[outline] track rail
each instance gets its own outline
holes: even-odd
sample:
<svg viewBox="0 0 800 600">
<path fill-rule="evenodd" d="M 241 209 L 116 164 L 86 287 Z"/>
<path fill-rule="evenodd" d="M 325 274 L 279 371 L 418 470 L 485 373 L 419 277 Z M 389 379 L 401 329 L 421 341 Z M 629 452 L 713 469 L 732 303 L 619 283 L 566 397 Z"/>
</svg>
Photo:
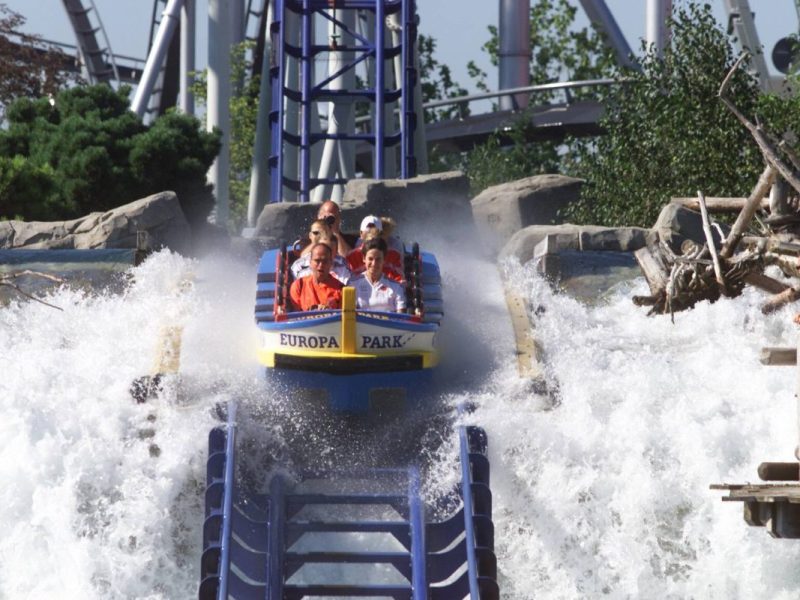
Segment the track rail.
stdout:
<svg viewBox="0 0 800 600">
<path fill-rule="evenodd" d="M 493 542 L 486 435 L 481 428 L 463 426 L 458 429 L 462 480 L 453 492 L 460 506 L 448 519 L 429 522 L 418 468 L 354 469 L 307 472 L 293 482 L 278 474 L 270 480 L 268 496 L 245 493 L 237 480 L 237 437 L 236 406 L 232 403 L 228 407 L 227 424 L 214 428 L 209 435 L 208 477 L 199 598 L 203 600 L 266 598 L 271 600 L 319 597 L 351 597 L 376 596 L 407 600 L 449 600 L 457 598 L 492 600 L 499 598 Z M 346 569 L 367 569 L 355 577 L 346 575 Z"/>
</svg>

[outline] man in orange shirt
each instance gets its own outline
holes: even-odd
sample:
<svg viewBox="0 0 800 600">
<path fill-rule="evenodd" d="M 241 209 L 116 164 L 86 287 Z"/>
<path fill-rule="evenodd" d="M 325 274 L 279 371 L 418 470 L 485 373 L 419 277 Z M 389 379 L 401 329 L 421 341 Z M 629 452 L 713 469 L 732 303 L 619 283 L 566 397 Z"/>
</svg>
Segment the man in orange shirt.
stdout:
<svg viewBox="0 0 800 600">
<path fill-rule="evenodd" d="M 290 297 L 295 308 L 303 311 L 316 310 L 341 309 L 341 291 L 344 285 L 331 275 L 333 255 L 330 247 L 322 243 L 317 243 L 312 247 L 310 262 L 311 274 L 300 278 L 293 282 L 290 289 Z"/>
</svg>

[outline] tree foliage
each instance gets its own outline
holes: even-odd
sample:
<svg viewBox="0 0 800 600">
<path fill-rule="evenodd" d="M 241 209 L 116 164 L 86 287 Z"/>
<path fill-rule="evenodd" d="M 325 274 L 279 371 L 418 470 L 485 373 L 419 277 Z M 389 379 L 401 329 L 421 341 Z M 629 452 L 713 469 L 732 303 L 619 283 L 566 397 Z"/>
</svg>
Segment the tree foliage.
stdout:
<svg viewBox="0 0 800 600">
<path fill-rule="evenodd" d="M 532 86 L 559 80 L 583 80 L 610 76 L 614 71 L 614 57 L 598 33 L 591 29 L 574 27 L 577 8 L 565 0 L 535 0 L 530 10 L 532 59 L 530 65 L 530 81 Z M 512 130 L 492 135 L 485 144 L 477 147 L 466 156 L 462 166 L 470 178 L 472 190 L 477 192 L 491 185 L 536 174 L 549 173 L 559 170 L 564 151 L 562 143 L 557 141 L 531 141 L 531 114 L 526 111 L 521 111 Z M 488 54 L 493 65 L 498 65 L 499 42 L 497 28 L 489 25 L 490 40 L 481 48 Z M 487 74 L 470 61 L 467 68 L 479 88 L 488 91 Z M 561 92 L 542 92 L 531 96 L 531 105 L 540 105 L 555 101 Z M 572 97 L 580 98 L 586 93 L 581 90 L 575 90 Z"/>
<path fill-rule="evenodd" d="M 77 75 L 66 73 L 63 68 L 64 64 L 72 60 L 58 48 L 42 43 L 40 36 L 19 33 L 25 22 L 25 18 L 11 9 L 4 3 L 0 3 L 0 76 L 0 121 L 5 107 L 15 99 L 22 97 L 36 98 L 47 95 L 54 95 L 68 83 L 77 81 Z"/>
<path fill-rule="evenodd" d="M 54 98 L 18 99 L 7 109 L 8 129 L 0 131 L 0 217 L 18 216 L 31 220 L 53 220 L 74 218 L 93 211 L 103 211 L 159 191 L 174 190 L 188 219 L 195 227 L 204 223 L 213 205 L 213 194 L 205 181 L 206 173 L 219 150 L 218 134 L 202 131 L 195 117 L 175 113 L 160 117 L 148 128 L 129 108 L 127 87 L 116 92 L 106 85 L 76 87 L 60 92 Z"/>
<path fill-rule="evenodd" d="M 259 100 L 260 76 L 248 77 L 246 56 L 249 51 L 254 51 L 255 45 L 252 41 L 245 41 L 230 48 L 232 94 L 229 102 L 230 124 L 229 205 L 230 226 L 237 231 L 246 224 L 250 182 Z M 207 98 L 207 71 L 196 73 L 192 89 L 198 103 L 203 104 Z"/>
<path fill-rule="evenodd" d="M 641 61 L 641 71 L 621 70 L 618 76 L 630 79 L 628 84 L 617 88 L 605 102 L 606 112 L 603 124 L 608 133 L 590 142 L 576 142 L 565 166 L 571 173 L 586 179 L 581 202 L 569 215 L 572 220 L 612 225 L 652 225 L 663 205 L 673 196 L 694 196 L 699 189 L 709 196 L 744 196 L 752 187 L 763 167 L 761 156 L 749 135 L 717 98 L 719 86 L 735 59 L 729 38 L 714 19 L 709 6 L 692 3 L 673 12 L 672 41 L 661 59 L 649 48 Z M 788 104 L 779 98 L 759 99 L 756 83 L 741 71 L 736 73 L 728 95 L 745 114 L 755 115 L 770 107 L 773 117 L 783 113 Z"/>
</svg>

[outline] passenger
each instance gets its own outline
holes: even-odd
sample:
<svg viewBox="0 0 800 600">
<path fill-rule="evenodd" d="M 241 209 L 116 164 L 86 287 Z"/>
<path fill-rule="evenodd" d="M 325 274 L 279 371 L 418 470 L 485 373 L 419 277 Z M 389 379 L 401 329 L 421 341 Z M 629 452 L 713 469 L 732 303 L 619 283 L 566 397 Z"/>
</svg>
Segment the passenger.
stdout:
<svg viewBox="0 0 800 600">
<path fill-rule="evenodd" d="M 362 276 L 355 279 L 349 284 L 356 289 L 356 302 L 357 308 L 389 312 L 404 312 L 406 307 L 405 292 L 401 285 L 386 278 L 383 273 L 383 265 L 387 249 L 385 241 L 379 237 L 364 242 L 361 248 L 364 254 L 365 271 Z"/>
<path fill-rule="evenodd" d="M 290 289 L 290 297 L 295 308 L 304 311 L 334 309 L 340 309 L 343 284 L 331 275 L 333 256 L 331 247 L 323 243 L 316 243 L 310 252 L 311 273 L 294 281 Z"/>
<path fill-rule="evenodd" d="M 386 241 L 387 249 L 384 271 L 391 270 L 393 274 L 397 276 L 399 281 L 405 281 L 404 270 L 404 246 L 402 240 L 393 234 L 396 228 L 396 222 L 392 217 L 381 216 L 381 237 Z"/>
<path fill-rule="evenodd" d="M 321 236 L 326 237 L 330 237 L 332 234 L 331 228 L 325 220 L 317 219 L 311 223 L 307 237 L 307 241 L 300 254 L 302 256 L 309 254 L 313 245 L 318 242 Z"/>
<path fill-rule="evenodd" d="M 362 220 L 360 231 L 361 236 L 355 250 L 348 254 L 347 259 L 348 265 L 353 275 L 362 273 L 365 268 L 362 246 L 367 240 L 384 238 L 387 245 L 387 249 L 382 272 L 390 279 L 400 283 L 405 283 L 403 264 L 403 253 L 391 248 L 384 235 L 384 219 L 388 219 L 393 230 L 394 220 L 386 218 L 380 218 L 371 215 Z"/>
<path fill-rule="evenodd" d="M 338 241 L 338 246 L 337 251 L 342 256 L 346 256 L 352 250 L 352 246 L 348 242 L 345 235 L 341 231 L 341 220 L 340 207 L 334 202 L 329 200 L 322 203 L 318 210 L 317 219 L 325 221 L 329 226 L 332 232 L 336 237 Z"/>
<path fill-rule="evenodd" d="M 343 284 L 347 284 L 352 275 L 345 258 L 339 255 L 336 250 L 338 243 L 336 237 L 330 234 L 323 234 L 316 237 L 316 241 L 312 243 L 312 248 L 315 243 L 321 243 L 325 244 L 332 249 L 333 257 L 333 261 L 331 269 L 331 274 Z M 295 280 L 311 273 L 312 266 L 309 252 L 296 260 L 291 266 L 291 270 Z"/>
</svg>

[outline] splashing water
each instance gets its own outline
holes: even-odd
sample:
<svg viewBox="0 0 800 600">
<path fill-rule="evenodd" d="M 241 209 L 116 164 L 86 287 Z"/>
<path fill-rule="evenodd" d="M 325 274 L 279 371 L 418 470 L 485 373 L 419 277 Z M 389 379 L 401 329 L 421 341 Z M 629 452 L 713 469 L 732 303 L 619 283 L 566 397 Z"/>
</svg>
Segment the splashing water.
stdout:
<svg viewBox="0 0 800 600">
<path fill-rule="evenodd" d="M 709 483 L 754 479 L 756 465 L 763 460 L 790 460 L 796 441 L 793 369 L 760 367 L 756 358 L 761 345 L 790 345 L 795 337 L 787 312 L 761 317 L 756 292 L 679 314 L 673 326 L 667 318 L 648 318 L 630 303 L 631 285 L 621 286 L 593 308 L 554 293 L 525 267 L 509 265 L 507 275 L 534 306 L 544 306 L 536 321 L 536 335 L 546 350 L 548 380 L 558 383 L 558 404 L 533 392 L 516 376 L 511 334 L 497 271 L 489 262 L 439 251 L 448 305 L 443 342 L 449 353 L 450 404 L 470 401 L 478 406 L 471 419 L 489 432 L 498 562 L 504 598 L 677 598 L 796 597 L 800 588 L 800 545 L 744 525 L 739 504 L 723 504 Z M 61 287 L 46 299 L 64 309 L 61 313 L 35 302 L 15 303 L 0 309 L 0 507 L 0 598 L 193 598 L 199 578 L 207 431 L 216 424 L 212 408 L 230 398 L 292 415 L 282 399 L 271 399 L 254 362 L 257 332 L 252 323 L 255 266 L 222 259 L 195 262 L 164 252 L 134 270 L 134 280 L 121 295 L 89 295 Z M 132 379 L 151 371 L 159 337 L 165 327 L 183 328 L 180 386 L 155 401 L 137 406 L 127 392 Z M 431 469 L 442 489 L 453 482 L 455 445 L 450 438 L 436 454 Z M 283 432 L 265 429 L 277 444 Z"/>
<path fill-rule="evenodd" d="M 509 364 L 497 371 L 492 386 L 477 397 L 478 408 L 472 419 L 489 433 L 496 548 L 504 598 L 795 598 L 800 590 L 800 545 L 790 540 L 773 540 L 763 531 L 744 524 L 741 504 L 722 504 L 720 492 L 707 489 L 711 483 L 753 481 L 758 463 L 767 460 L 791 460 L 797 438 L 793 369 L 760 366 L 757 355 L 762 346 L 794 344 L 795 335 L 788 312 L 764 318 L 758 309 L 759 294 L 749 289 L 741 298 L 702 305 L 676 316 L 674 326 L 668 317 L 648 317 L 631 303 L 631 295 L 647 293 L 643 279 L 620 285 L 599 306 L 589 307 L 554 292 L 528 268 L 508 265 L 508 276 L 535 307 L 544 307 L 535 322 L 535 333 L 545 350 L 548 379 L 558 383 L 560 404 L 551 409 L 549 403 L 514 383 Z"/>
</svg>

